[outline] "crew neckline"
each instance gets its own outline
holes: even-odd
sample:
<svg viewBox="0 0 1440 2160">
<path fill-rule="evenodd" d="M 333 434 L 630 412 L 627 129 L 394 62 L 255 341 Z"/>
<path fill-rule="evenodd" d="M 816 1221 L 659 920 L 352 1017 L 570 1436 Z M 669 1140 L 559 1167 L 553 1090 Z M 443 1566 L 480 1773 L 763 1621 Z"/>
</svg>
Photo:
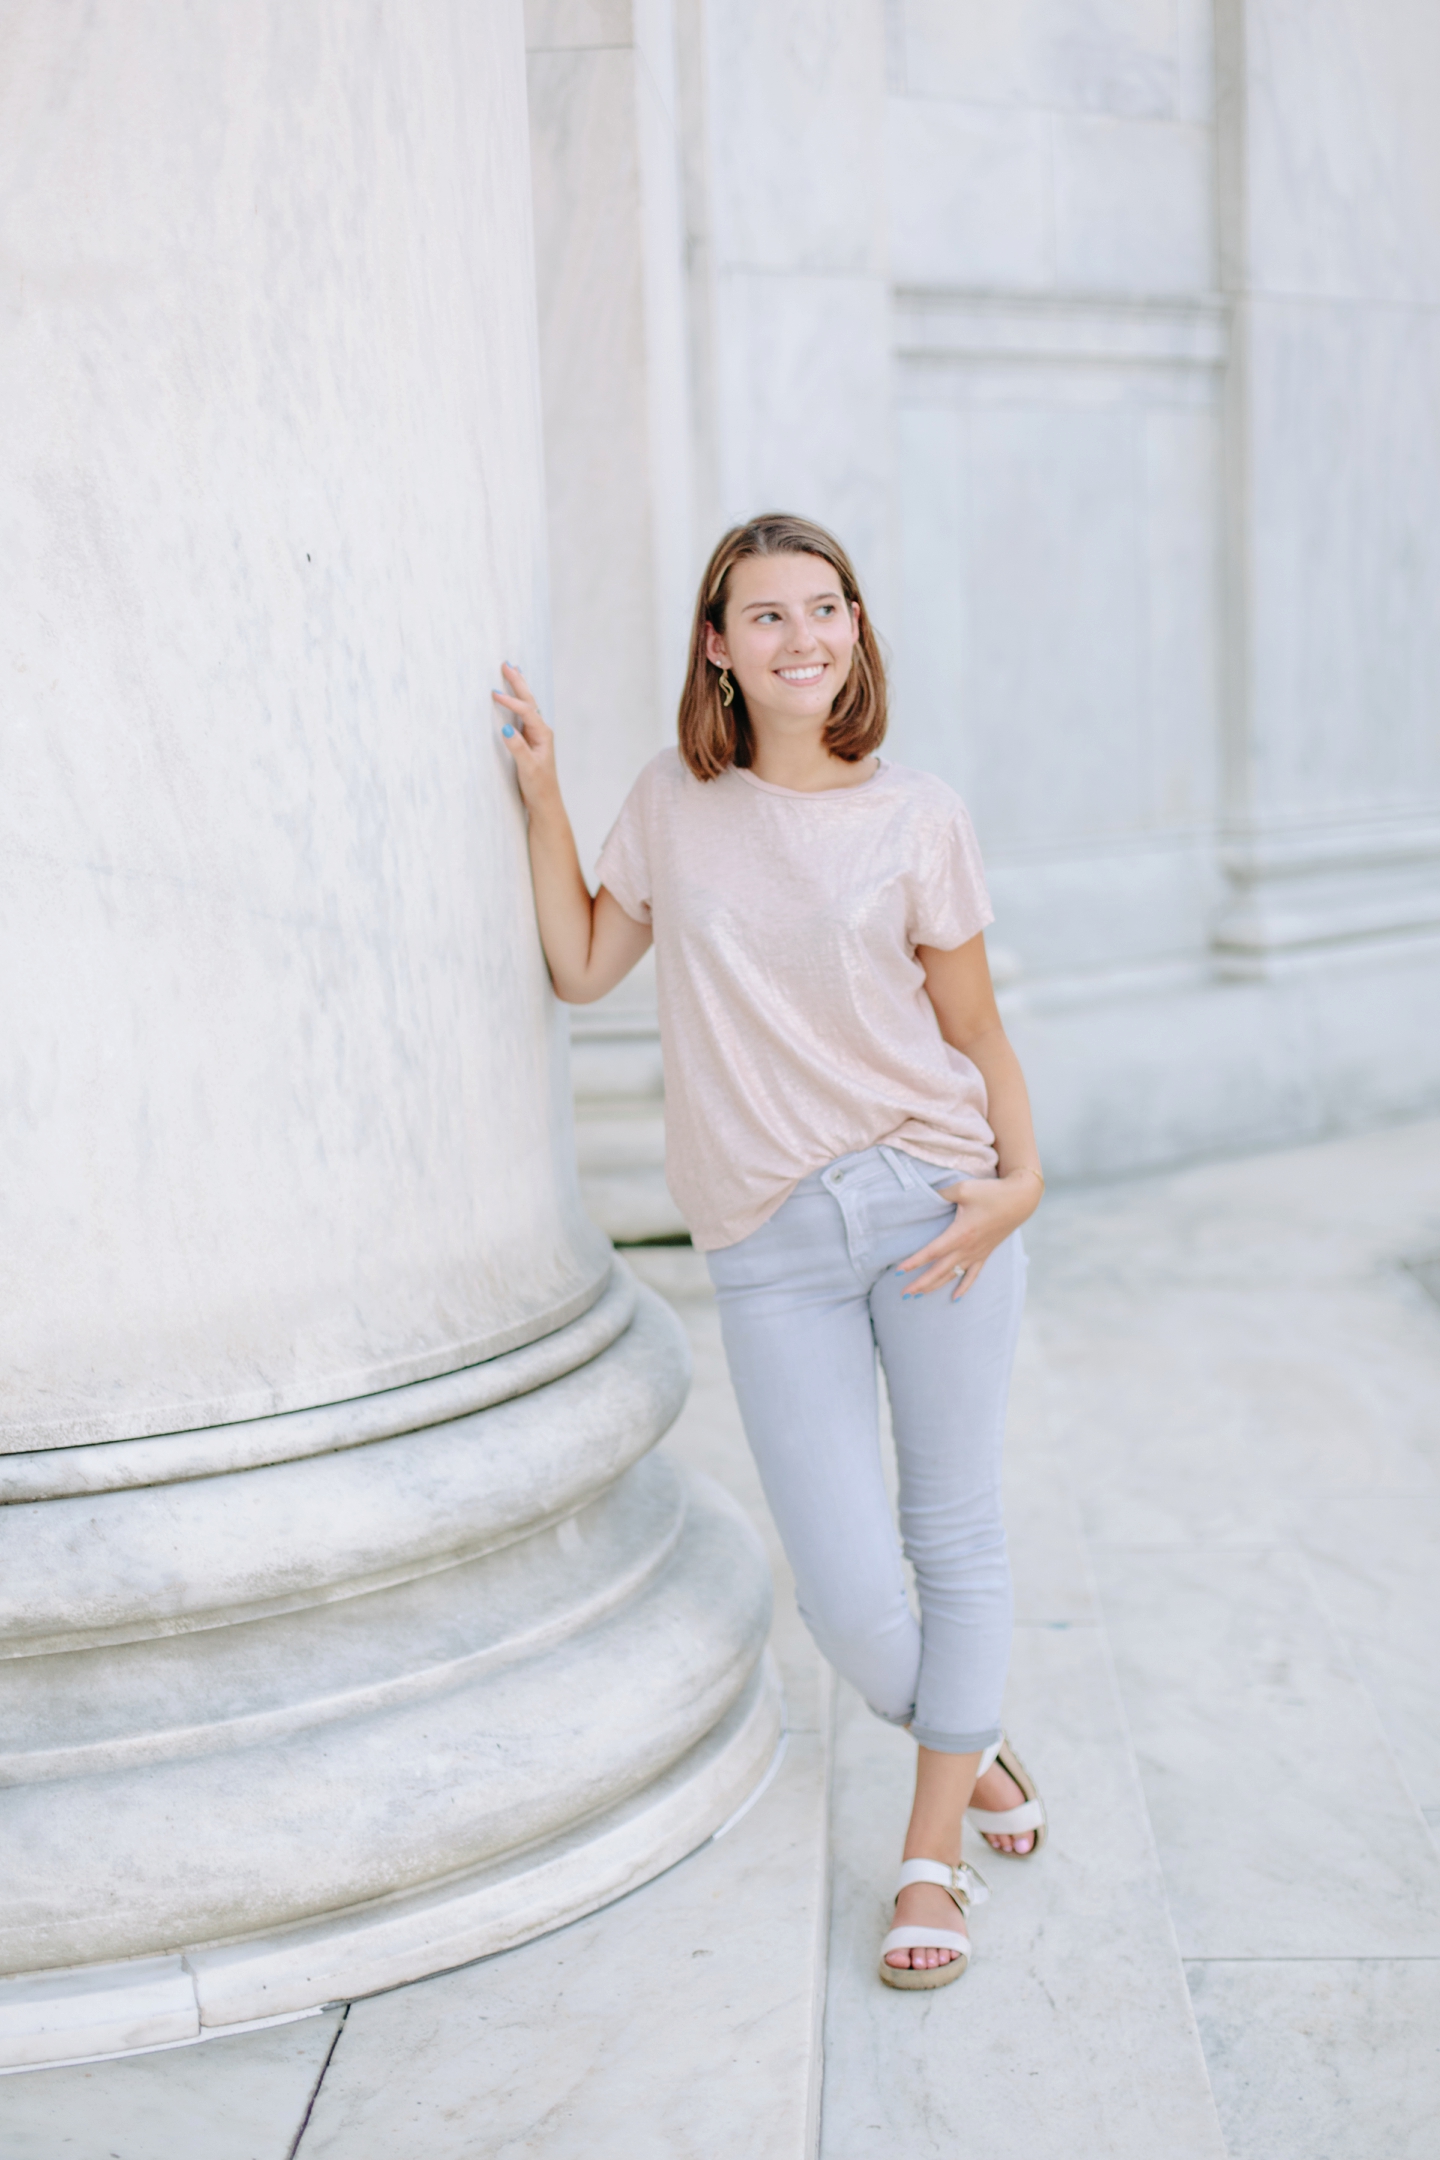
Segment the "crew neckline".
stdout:
<svg viewBox="0 0 1440 2160">
<path fill-rule="evenodd" d="M 849 786 L 841 786 L 820 790 L 799 790 L 763 780 L 748 767 L 732 766 L 731 770 L 751 786 L 765 792 L 790 799 L 810 801 L 830 801 L 855 796 L 863 796 L 889 769 L 889 761 L 876 754 L 876 769 L 866 780 Z"/>
</svg>

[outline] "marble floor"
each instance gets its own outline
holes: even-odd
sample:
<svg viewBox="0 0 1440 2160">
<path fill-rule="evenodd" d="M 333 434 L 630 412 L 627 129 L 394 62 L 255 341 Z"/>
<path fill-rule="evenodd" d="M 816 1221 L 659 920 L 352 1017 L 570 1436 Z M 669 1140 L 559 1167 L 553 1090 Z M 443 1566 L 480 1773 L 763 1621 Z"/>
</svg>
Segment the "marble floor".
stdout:
<svg viewBox="0 0 1440 2160">
<path fill-rule="evenodd" d="M 116 2062 L 0 2078 L 0 2155 L 12 2160 L 561 2160 L 582 2154 L 657 2160 L 860 2160 L 899 2149 L 922 2160 L 960 2149 L 1159 2160 L 1436 2160 L 1440 2138 L 1440 1120 L 1299 1150 L 1050 1197 L 1031 1229 L 1032 1293 L 1011 1415 L 1009 1502 L 1019 1606 L 1009 1725 L 1048 1797 L 1053 1835 L 1037 1863 L 980 1859 L 995 1894 L 973 1920 L 976 1960 L 959 1986 L 916 1998 L 880 1988 L 872 1971 L 908 1795 L 909 1742 L 829 1682 L 798 1626 L 781 1562 L 776 1640 L 790 1710 L 786 1749 L 768 1789 L 722 1837 L 616 1906 L 515 1952 L 293 2024 Z M 702 1265 L 682 1248 L 637 1255 L 646 1277 L 675 1298 L 696 1344 L 696 1386 L 671 1446 L 727 1483 L 767 1526 L 730 1397 Z"/>
</svg>

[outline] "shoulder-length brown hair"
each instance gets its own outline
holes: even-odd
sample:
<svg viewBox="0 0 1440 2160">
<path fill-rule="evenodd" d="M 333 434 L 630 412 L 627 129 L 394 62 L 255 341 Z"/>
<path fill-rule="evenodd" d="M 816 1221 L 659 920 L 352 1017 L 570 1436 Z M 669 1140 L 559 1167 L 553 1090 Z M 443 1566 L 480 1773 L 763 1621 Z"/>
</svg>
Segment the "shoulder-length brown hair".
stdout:
<svg viewBox="0 0 1440 2160">
<path fill-rule="evenodd" d="M 688 668 L 678 714 L 679 748 L 686 764 L 699 780 L 712 780 L 733 764 L 748 768 L 753 758 L 753 736 L 741 689 L 733 685 L 733 702 L 726 706 L 721 694 L 721 670 L 708 659 L 705 648 L 707 623 L 723 636 L 731 573 L 737 561 L 785 554 L 812 555 L 826 561 L 838 577 L 846 603 L 859 605 L 859 633 L 847 681 L 836 699 L 822 736 L 825 749 L 840 759 L 854 763 L 878 749 L 887 726 L 887 695 L 884 663 L 847 554 L 835 538 L 817 524 L 797 516 L 774 512 L 762 514 L 724 534 L 703 575 L 696 606 Z"/>
</svg>

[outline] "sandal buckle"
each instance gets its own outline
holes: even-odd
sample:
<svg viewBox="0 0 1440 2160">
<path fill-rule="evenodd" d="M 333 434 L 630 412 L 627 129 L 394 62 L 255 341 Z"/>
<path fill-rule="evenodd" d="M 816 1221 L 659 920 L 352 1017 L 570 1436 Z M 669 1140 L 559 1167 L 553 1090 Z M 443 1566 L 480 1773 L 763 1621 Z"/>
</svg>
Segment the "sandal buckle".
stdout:
<svg viewBox="0 0 1440 2160">
<path fill-rule="evenodd" d="M 951 1892 L 963 1909 L 984 1904 L 990 1897 L 990 1888 L 978 1871 L 967 1863 L 961 1862 L 952 1868 Z"/>
</svg>

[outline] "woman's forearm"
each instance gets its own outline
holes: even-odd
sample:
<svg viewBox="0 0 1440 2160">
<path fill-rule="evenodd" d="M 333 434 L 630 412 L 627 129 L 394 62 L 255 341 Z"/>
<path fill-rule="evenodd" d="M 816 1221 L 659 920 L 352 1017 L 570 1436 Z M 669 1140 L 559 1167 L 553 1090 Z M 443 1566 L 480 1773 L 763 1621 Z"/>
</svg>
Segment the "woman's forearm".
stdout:
<svg viewBox="0 0 1440 2160">
<path fill-rule="evenodd" d="M 546 960 L 557 995 L 566 1002 L 585 1002 L 596 906 L 584 879 L 570 822 L 557 787 L 552 799 L 531 805 L 529 815 L 529 847 L 538 925 Z"/>
<path fill-rule="evenodd" d="M 652 942 L 649 925 L 632 919 L 603 885 L 593 899 L 584 877 L 555 768 L 553 732 L 542 719 L 522 672 L 508 663 L 503 669 L 508 690 L 494 694 L 496 703 L 514 717 L 503 726 L 502 737 L 510 752 L 529 819 L 529 846 L 537 920 L 546 961 L 557 996 L 566 1003 L 590 1003 L 606 994 L 634 967 Z"/>
<path fill-rule="evenodd" d="M 650 926 L 631 917 L 603 884 L 592 899 L 582 872 L 572 830 L 557 789 L 531 805 L 529 834 L 533 885 L 542 944 L 557 997 L 569 1004 L 589 1004 L 609 993 L 637 963 L 653 941 Z"/>
<path fill-rule="evenodd" d="M 987 1088 L 988 1118 L 995 1139 L 1000 1177 L 1025 1175 L 1041 1169 L 1028 1092 L 1018 1058 L 999 1022 L 965 1045 L 965 1053 L 980 1072 Z"/>
<path fill-rule="evenodd" d="M 1033 1188 L 1037 1201 L 1044 1181 L 1035 1175 L 1040 1169 L 1028 1094 L 1019 1061 L 1005 1033 L 994 998 L 983 934 L 978 934 L 962 946 L 948 950 L 917 946 L 917 956 L 925 970 L 926 986 L 943 1038 L 976 1066 L 986 1085 L 989 1122 L 996 1141 L 999 1176 Z"/>
</svg>

